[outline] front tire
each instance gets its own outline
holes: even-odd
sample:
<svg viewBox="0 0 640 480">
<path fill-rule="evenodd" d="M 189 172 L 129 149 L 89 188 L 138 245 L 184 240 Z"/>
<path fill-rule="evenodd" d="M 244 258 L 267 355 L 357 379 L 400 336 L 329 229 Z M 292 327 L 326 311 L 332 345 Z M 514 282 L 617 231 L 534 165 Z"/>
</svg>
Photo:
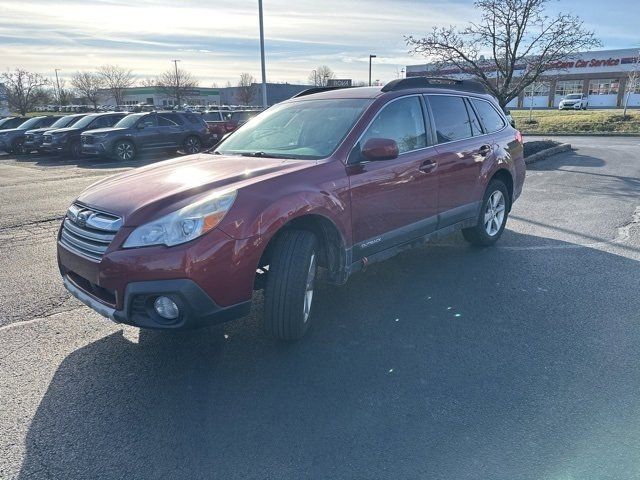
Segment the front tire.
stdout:
<svg viewBox="0 0 640 480">
<path fill-rule="evenodd" d="M 19 139 L 15 140 L 12 146 L 12 152 L 10 153 L 13 153 L 17 155 L 24 155 L 27 153 L 26 149 L 24 145 L 24 141 Z"/>
<path fill-rule="evenodd" d="M 117 142 L 114 146 L 114 155 L 117 160 L 124 162 L 130 161 L 134 160 L 136 156 L 136 152 L 135 147 L 132 142 L 126 140 L 122 140 Z"/>
<path fill-rule="evenodd" d="M 290 230 L 282 233 L 275 246 L 271 256 L 264 295 L 264 327 L 267 333 L 276 338 L 289 341 L 301 338 L 309 328 L 311 317 L 317 268 L 318 253 L 317 240 L 314 234 L 308 231 Z"/>
<path fill-rule="evenodd" d="M 82 154 L 82 147 L 80 141 L 73 141 L 69 146 L 69 153 L 72 158 L 75 159 L 79 158 Z"/>
<path fill-rule="evenodd" d="M 504 230 L 507 220 L 509 208 L 509 196 L 508 191 L 504 183 L 494 178 L 490 182 L 485 192 L 476 226 L 462 230 L 463 237 L 470 243 L 477 246 L 489 246 L 494 244 L 501 236 Z"/>
</svg>

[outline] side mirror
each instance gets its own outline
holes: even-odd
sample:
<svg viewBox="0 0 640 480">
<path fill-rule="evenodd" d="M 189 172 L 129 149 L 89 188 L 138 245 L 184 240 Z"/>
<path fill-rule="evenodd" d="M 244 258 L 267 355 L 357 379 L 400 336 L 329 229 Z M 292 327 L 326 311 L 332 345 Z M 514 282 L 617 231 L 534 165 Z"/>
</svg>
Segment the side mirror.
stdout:
<svg viewBox="0 0 640 480">
<path fill-rule="evenodd" d="M 373 161 L 378 161 L 396 159 L 399 155 L 399 150 L 396 140 L 385 138 L 371 138 L 366 141 L 361 150 L 362 156 L 368 160 Z"/>
</svg>

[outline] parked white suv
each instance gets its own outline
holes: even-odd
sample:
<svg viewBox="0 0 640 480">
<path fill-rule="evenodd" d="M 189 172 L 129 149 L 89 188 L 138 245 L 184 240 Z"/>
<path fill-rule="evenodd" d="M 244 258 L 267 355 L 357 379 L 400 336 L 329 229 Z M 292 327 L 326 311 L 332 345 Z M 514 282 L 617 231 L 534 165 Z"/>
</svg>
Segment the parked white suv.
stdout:
<svg viewBox="0 0 640 480">
<path fill-rule="evenodd" d="M 567 109 L 582 110 L 586 110 L 588 106 L 588 100 L 586 95 L 580 94 L 569 94 L 562 99 L 559 104 L 559 110 Z"/>
</svg>

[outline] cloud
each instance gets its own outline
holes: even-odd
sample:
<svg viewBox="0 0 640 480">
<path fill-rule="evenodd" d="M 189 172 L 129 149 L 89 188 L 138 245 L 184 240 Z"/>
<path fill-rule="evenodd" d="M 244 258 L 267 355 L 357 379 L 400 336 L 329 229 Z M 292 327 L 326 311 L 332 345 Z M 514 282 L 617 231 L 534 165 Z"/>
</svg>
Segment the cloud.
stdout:
<svg viewBox="0 0 640 480">
<path fill-rule="evenodd" d="M 54 68 L 62 68 L 62 74 L 67 77 L 77 70 L 92 69 L 104 63 L 118 64 L 132 69 L 140 77 L 154 76 L 171 67 L 170 59 L 179 58 L 183 67 L 201 79 L 201 84 L 235 82 L 240 72 L 247 71 L 258 77 L 260 72 L 258 36 L 257 7 L 255 0 L 216 0 L 206 3 L 194 0 L 138 0 L 134 3 L 120 0 L 95 0 L 91 2 L 72 0 L 51 1 L 37 0 L 24 1 L 0 0 L 0 69 L 22 67 L 52 75 Z M 406 63 L 419 63 L 421 59 L 408 56 L 403 37 L 408 34 L 424 34 L 434 25 L 466 23 L 477 15 L 469 1 L 383 0 L 265 0 L 265 18 L 267 73 L 269 81 L 305 82 L 311 69 L 320 64 L 328 64 L 339 77 L 363 80 L 368 76 L 368 54 L 375 53 L 374 77 L 390 81 Z M 617 33 L 624 35 L 622 27 Z"/>
</svg>

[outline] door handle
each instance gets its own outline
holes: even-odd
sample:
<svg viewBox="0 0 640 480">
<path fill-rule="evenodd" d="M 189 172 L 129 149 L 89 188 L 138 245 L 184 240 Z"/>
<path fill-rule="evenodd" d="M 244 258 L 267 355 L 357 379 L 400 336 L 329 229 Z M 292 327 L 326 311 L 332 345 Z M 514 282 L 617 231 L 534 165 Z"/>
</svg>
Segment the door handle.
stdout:
<svg viewBox="0 0 640 480">
<path fill-rule="evenodd" d="M 492 149 L 491 145 L 487 144 L 485 144 L 480 147 L 478 151 L 481 156 L 485 156 L 489 153 L 490 153 Z"/>
<path fill-rule="evenodd" d="M 437 166 L 437 163 L 429 160 L 430 161 L 427 161 L 423 162 L 419 168 L 420 171 L 424 173 L 429 173 L 433 171 Z"/>
</svg>

